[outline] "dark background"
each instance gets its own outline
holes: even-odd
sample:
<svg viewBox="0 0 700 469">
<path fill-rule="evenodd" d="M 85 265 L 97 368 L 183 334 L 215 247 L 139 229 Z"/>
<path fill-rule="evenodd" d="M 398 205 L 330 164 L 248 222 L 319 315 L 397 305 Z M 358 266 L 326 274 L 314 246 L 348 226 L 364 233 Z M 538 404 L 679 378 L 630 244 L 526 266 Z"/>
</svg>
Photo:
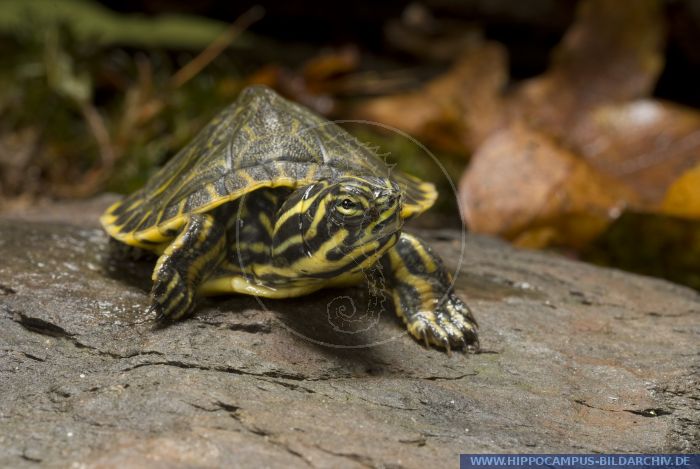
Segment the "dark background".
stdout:
<svg viewBox="0 0 700 469">
<path fill-rule="evenodd" d="M 410 63 L 411 58 L 387 46 L 384 28 L 389 20 L 399 17 L 412 2 L 394 0 L 375 2 L 370 1 L 336 2 L 323 1 L 250 3 L 208 0 L 194 2 L 155 0 L 101 0 L 102 4 L 116 11 L 149 15 L 175 12 L 205 16 L 229 22 L 233 21 L 253 5 L 263 5 L 266 16 L 250 28 L 252 32 L 282 41 L 321 46 L 337 46 L 350 43 L 360 46 L 365 52 L 387 55 L 392 59 Z M 524 1 L 502 0 L 430 0 L 419 3 L 431 11 L 437 18 L 450 20 L 482 29 L 486 37 L 502 43 L 508 48 L 511 78 L 517 80 L 537 75 L 546 69 L 551 50 L 558 42 L 574 18 L 578 0 L 532 0 Z M 665 5 L 668 24 L 668 40 L 666 50 L 666 65 L 655 92 L 655 96 L 700 108 L 700 86 L 697 86 L 700 67 L 700 0 L 666 0 Z M 291 59 L 295 56 L 282 53 L 281 57 Z"/>
</svg>

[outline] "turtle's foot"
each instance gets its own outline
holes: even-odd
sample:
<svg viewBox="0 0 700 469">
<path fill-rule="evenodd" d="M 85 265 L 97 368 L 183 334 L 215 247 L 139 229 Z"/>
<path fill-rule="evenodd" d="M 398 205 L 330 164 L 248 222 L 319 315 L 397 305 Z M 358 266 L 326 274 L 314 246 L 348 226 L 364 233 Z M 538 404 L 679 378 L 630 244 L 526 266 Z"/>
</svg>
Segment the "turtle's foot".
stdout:
<svg viewBox="0 0 700 469">
<path fill-rule="evenodd" d="M 451 275 L 445 268 L 440 258 L 419 238 L 404 232 L 396 243 L 381 260 L 382 264 L 388 274 L 387 288 L 392 292 L 397 313 L 404 321 L 410 334 L 427 346 L 434 345 L 449 352 L 453 349 L 478 350 L 477 323 L 469 308 L 453 291 Z"/>
<path fill-rule="evenodd" d="M 175 321 L 187 315 L 191 312 L 194 301 L 194 294 L 193 289 L 189 287 L 178 271 L 163 265 L 157 272 L 151 293 L 151 305 L 148 311 L 156 313 L 156 319 L 160 321 Z"/>
<path fill-rule="evenodd" d="M 225 251 L 225 224 L 218 222 L 216 217 L 220 215 L 218 209 L 209 214 L 190 215 L 185 227 L 163 252 L 156 265 L 153 275 L 153 287 L 151 293 L 151 311 L 155 312 L 158 319 L 177 320 L 191 313 L 197 289 L 201 282 L 218 266 Z"/>
<path fill-rule="evenodd" d="M 457 296 L 450 292 L 438 302 L 438 307 L 433 311 L 418 311 L 405 317 L 408 330 L 416 339 L 423 342 L 428 346 L 433 345 L 447 350 L 458 349 L 475 351 L 479 349 L 478 332 L 478 326 L 468 306 Z"/>
</svg>

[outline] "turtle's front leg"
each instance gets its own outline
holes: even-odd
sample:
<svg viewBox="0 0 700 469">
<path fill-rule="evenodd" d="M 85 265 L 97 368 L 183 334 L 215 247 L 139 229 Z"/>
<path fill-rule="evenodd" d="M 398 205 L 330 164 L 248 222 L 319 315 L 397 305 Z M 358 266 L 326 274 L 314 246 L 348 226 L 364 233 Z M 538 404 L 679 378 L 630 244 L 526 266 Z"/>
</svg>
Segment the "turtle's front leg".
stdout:
<svg viewBox="0 0 700 469">
<path fill-rule="evenodd" d="M 471 347 L 478 348 L 477 324 L 468 306 L 453 292 L 451 275 L 446 270 L 441 260 L 428 245 L 413 235 L 402 233 L 397 243 L 382 257 L 382 264 L 388 272 L 386 288 L 391 292 L 397 313 L 404 321 L 409 332 L 417 339 L 446 349 Z"/>
<path fill-rule="evenodd" d="M 180 233 L 164 251 L 157 262 L 152 278 L 154 282 L 151 293 L 151 310 L 156 312 L 158 319 L 176 320 L 186 315 L 191 311 L 198 286 L 213 272 L 223 259 L 226 251 L 225 224 L 218 221 L 212 213 L 190 215 L 187 222 Z"/>
</svg>

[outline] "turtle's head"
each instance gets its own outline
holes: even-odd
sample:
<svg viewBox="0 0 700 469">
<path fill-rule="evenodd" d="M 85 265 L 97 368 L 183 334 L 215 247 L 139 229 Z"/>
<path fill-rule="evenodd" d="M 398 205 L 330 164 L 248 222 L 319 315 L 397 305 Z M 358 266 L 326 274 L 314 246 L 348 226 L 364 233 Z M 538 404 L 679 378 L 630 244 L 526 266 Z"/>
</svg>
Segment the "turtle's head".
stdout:
<svg viewBox="0 0 700 469">
<path fill-rule="evenodd" d="M 386 250 L 396 242 L 403 222 L 401 216 L 401 192 L 397 184 L 387 178 L 347 176 L 336 180 L 322 180 L 294 191 L 279 210 L 273 238 L 273 250 L 274 262 L 297 268 L 300 274 L 318 275 L 323 276 L 333 272 L 339 273 L 369 266 L 377 261 Z"/>
</svg>

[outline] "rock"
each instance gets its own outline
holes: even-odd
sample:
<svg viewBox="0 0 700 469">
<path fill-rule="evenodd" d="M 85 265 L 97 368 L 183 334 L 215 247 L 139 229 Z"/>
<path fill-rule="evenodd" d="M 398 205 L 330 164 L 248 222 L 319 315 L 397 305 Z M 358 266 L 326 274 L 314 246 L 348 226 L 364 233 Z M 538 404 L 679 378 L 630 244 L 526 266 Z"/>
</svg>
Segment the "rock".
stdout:
<svg viewBox="0 0 700 469">
<path fill-rule="evenodd" d="M 428 350 L 408 336 L 392 312 L 375 317 L 362 312 L 367 303 L 364 288 L 330 291 L 288 301 L 258 301 L 251 297 L 225 297 L 203 300 L 194 317 L 163 329 L 156 329 L 146 311 L 152 264 L 147 261 L 116 261 L 108 255 L 107 239 L 95 221 L 109 199 L 69 204 L 0 219 L 0 467 L 22 467 L 38 462 L 48 466 L 109 467 L 271 466 L 414 467 L 457 465 L 459 452 L 698 452 L 700 445 L 699 335 L 700 294 L 663 281 L 595 267 L 540 252 L 518 251 L 497 240 L 467 234 L 463 257 L 460 232 L 448 230 L 424 232 L 452 270 L 460 269 L 455 287 L 470 302 L 481 325 L 482 353 L 469 355 Z M 340 302 L 355 310 L 366 326 L 339 331 L 331 309 Z"/>
</svg>

